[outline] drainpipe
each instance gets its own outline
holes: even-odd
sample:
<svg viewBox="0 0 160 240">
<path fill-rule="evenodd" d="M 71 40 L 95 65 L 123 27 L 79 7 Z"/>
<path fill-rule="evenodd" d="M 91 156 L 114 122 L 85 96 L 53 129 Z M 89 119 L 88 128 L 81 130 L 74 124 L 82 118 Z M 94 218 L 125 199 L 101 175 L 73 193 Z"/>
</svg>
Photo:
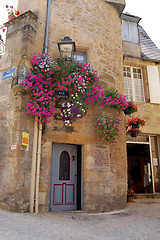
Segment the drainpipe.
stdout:
<svg viewBox="0 0 160 240">
<path fill-rule="evenodd" d="M 44 53 L 48 53 L 48 39 L 49 29 L 49 25 L 50 11 L 50 0 L 47 0 L 47 11 L 46 22 L 45 37 L 44 49 Z"/>
<path fill-rule="evenodd" d="M 42 124 L 39 123 L 39 127 L 38 140 L 38 145 L 37 160 L 37 164 L 36 179 L 36 191 L 35 206 L 35 212 L 38 213 L 39 211 L 39 184 L 40 172 L 40 168 L 41 152 L 41 145 L 42 129 Z"/>
<path fill-rule="evenodd" d="M 32 159 L 31 176 L 30 194 L 30 212 L 33 213 L 34 209 L 34 204 L 35 188 L 35 182 L 36 166 L 37 150 L 37 144 L 38 132 L 37 130 L 38 124 L 37 122 L 38 118 L 37 116 L 35 117 L 34 130 L 33 144 Z"/>
<path fill-rule="evenodd" d="M 39 186 L 40 170 L 41 152 L 41 147 L 42 129 L 42 124 L 40 124 L 41 120 L 37 125 L 37 121 L 38 119 L 36 116 L 35 120 L 34 139 L 33 149 L 32 160 L 32 164 L 31 181 L 30 200 L 30 212 L 33 213 L 34 205 L 35 202 L 35 212 L 38 213 L 39 211 Z M 44 47 L 43 52 L 47 54 L 48 50 L 48 40 L 49 26 L 50 8 L 50 0 L 47 0 L 47 10 L 46 23 L 45 36 Z M 38 152 L 37 149 L 37 141 L 38 143 Z M 39 128 L 39 133 L 38 131 Z M 34 198 L 35 195 L 35 200 Z"/>
</svg>

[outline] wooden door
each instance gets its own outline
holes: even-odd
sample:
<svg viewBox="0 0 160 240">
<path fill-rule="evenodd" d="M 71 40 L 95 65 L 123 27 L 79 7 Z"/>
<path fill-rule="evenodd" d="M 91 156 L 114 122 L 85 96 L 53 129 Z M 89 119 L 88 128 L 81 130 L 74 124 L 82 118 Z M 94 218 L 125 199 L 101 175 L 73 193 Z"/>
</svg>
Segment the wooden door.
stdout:
<svg viewBox="0 0 160 240">
<path fill-rule="evenodd" d="M 51 194 L 51 211 L 58 210 L 73 210 L 77 209 L 77 146 L 73 145 L 61 144 L 53 144 L 52 165 L 52 173 Z"/>
<path fill-rule="evenodd" d="M 144 191 L 144 157 L 132 156 L 128 156 L 128 182 L 129 188 L 133 188 L 133 190 L 137 193 L 143 193 Z"/>
</svg>

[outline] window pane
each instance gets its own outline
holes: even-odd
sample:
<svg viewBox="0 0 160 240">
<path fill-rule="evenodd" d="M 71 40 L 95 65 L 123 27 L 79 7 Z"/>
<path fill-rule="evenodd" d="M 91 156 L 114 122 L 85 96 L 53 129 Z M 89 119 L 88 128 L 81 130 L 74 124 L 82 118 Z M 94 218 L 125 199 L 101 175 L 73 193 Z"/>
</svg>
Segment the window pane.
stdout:
<svg viewBox="0 0 160 240">
<path fill-rule="evenodd" d="M 134 100 L 138 102 L 144 102 L 144 96 L 143 85 L 142 76 L 141 69 L 137 69 L 135 68 L 132 70 L 136 71 L 136 74 L 133 74 L 134 80 L 134 84 L 135 98 Z"/>
<path fill-rule="evenodd" d="M 133 93 L 132 88 L 131 73 L 131 68 L 129 67 L 125 67 L 124 76 L 125 91 L 125 94 L 127 98 L 127 100 L 133 100 Z"/>
<path fill-rule="evenodd" d="M 74 55 L 74 59 L 77 61 L 81 62 L 86 63 L 86 53 L 84 52 L 75 52 Z"/>
<path fill-rule="evenodd" d="M 69 180 L 70 178 L 70 157 L 67 151 L 63 151 L 60 156 L 59 167 L 59 180 Z"/>
</svg>

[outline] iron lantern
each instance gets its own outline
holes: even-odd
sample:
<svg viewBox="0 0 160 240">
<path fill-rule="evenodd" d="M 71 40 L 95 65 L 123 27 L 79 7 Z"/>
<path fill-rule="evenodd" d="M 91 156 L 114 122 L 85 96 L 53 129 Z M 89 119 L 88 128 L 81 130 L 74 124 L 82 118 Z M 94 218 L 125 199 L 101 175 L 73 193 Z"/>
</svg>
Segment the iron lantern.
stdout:
<svg viewBox="0 0 160 240">
<path fill-rule="evenodd" d="M 58 43 L 58 47 L 60 54 L 63 59 L 69 60 L 73 58 L 74 54 L 74 53 L 76 50 L 75 46 L 75 42 L 71 41 L 73 40 L 68 37 L 64 37 L 64 39 L 63 39 Z"/>
</svg>

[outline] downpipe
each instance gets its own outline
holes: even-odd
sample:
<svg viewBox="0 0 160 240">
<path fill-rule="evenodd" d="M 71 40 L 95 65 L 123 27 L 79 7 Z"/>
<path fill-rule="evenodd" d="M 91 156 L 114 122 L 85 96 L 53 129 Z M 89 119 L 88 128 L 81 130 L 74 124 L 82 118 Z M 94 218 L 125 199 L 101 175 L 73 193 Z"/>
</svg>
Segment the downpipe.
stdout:
<svg viewBox="0 0 160 240">
<path fill-rule="evenodd" d="M 42 128 L 41 119 L 38 123 L 38 118 L 36 115 L 35 120 L 34 129 L 33 146 L 32 159 L 31 176 L 30 195 L 30 212 L 32 213 L 35 211 L 37 214 L 39 211 L 39 187 L 40 171 L 41 153 L 41 146 L 42 132 Z M 48 53 L 48 41 L 49 27 L 50 9 L 50 0 L 47 0 L 47 5 L 46 24 L 45 35 L 44 44 L 43 53 Z M 37 148 L 38 145 L 38 150 Z"/>
</svg>

